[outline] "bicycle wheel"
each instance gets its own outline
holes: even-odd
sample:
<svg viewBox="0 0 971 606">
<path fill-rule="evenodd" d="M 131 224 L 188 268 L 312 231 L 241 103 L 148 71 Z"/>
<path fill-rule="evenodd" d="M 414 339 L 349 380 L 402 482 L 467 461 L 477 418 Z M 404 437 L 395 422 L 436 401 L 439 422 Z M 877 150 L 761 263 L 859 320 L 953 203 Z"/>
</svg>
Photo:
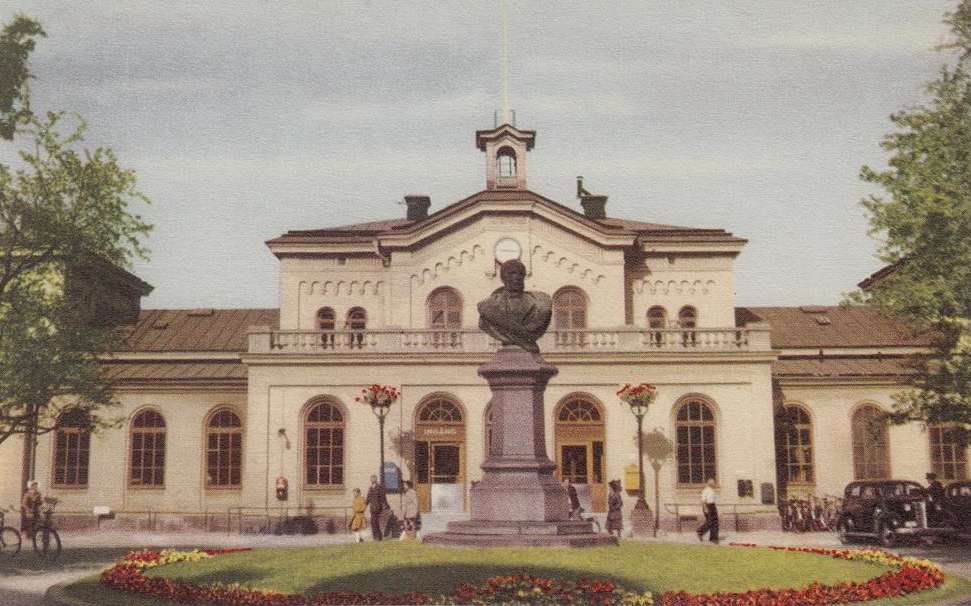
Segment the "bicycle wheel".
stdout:
<svg viewBox="0 0 971 606">
<path fill-rule="evenodd" d="M 59 555 L 61 551 L 61 542 L 57 531 L 53 529 L 43 529 L 35 532 L 32 542 L 35 553 L 40 557 L 49 561 L 55 560 Z"/>
<path fill-rule="evenodd" d="M 0 557 L 12 557 L 18 554 L 21 548 L 22 540 L 20 533 L 15 529 L 11 527 L 3 527 L 0 531 Z"/>
</svg>

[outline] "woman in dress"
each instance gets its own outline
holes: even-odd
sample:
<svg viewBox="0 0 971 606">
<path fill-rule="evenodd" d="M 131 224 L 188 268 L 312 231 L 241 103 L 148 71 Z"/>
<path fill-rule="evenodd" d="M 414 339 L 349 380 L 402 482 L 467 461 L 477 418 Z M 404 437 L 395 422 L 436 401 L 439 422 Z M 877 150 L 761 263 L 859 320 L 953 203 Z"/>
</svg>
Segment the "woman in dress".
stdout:
<svg viewBox="0 0 971 606">
<path fill-rule="evenodd" d="M 406 490 L 404 494 L 403 509 L 403 515 L 405 526 L 405 532 L 402 536 L 402 541 L 406 538 L 411 539 L 417 538 L 417 522 L 419 513 L 418 506 L 418 497 L 411 480 L 404 482 Z"/>
<path fill-rule="evenodd" d="M 365 499 L 361 496 L 361 492 L 359 488 L 353 488 L 352 516 L 349 525 L 349 529 L 354 533 L 357 542 L 363 542 L 362 530 L 366 529 L 367 525 L 365 514 L 366 508 Z"/>
<path fill-rule="evenodd" d="M 608 512 L 606 520 L 606 530 L 611 535 L 615 530 L 619 539 L 623 529 L 621 487 L 620 481 L 615 479 L 609 482 L 610 491 L 608 497 Z"/>
</svg>

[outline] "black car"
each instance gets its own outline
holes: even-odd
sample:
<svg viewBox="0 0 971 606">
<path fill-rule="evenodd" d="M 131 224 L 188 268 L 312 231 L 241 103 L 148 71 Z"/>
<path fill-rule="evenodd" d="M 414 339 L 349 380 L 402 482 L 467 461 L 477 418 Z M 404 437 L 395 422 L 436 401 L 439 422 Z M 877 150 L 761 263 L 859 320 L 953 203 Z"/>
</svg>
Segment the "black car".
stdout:
<svg viewBox="0 0 971 606">
<path fill-rule="evenodd" d="M 956 535 L 963 539 L 971 539 L 971 481 L 962 481 L 949 484 L 945 490 L 944 508 L 955 527 Z"/>
<path fill-rule="evenodd" d="M 855 481 L 846 486 L 841 515 L 836 527 L 841 541 L 845 544 L 858 539 L 876 539 L 885 547 L 891 547 L 903 538 L 919 538 L 930 541 L 937 537 L 951 536 L 954 531 L 951 516 L 935 507 L 933 512 L 928 511 L 927 490 L 916 482 L 904 480 Z"/>
</svg>

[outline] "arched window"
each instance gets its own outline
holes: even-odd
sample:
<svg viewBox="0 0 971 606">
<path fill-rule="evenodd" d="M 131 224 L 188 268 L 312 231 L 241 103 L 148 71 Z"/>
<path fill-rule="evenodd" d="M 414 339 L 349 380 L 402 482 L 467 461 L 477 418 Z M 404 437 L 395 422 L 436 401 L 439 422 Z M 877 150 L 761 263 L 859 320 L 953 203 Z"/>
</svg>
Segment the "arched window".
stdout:
<svg viewBox="0 0 971 606">
<path fill-rule="evenodd" d="M 498 177 L 512 177 L 516 176 L 516 154 L 512 148 L 504 146 L 497 151 L 497 157 Z"/>
<path fill-rule="evenodd" d="M 697 327 L 697 310 L 692 306 L 684 306 L 679 310 L 678 317 L 678 323 L 680 328 L 693 329 Z M 682 333 L 682 344 L 686 346 L 695 346 L 697 337 L 695 332 L 692 330 Z"/>
<path fill-rule="evenodd" d="M 463 422 L 463 416 L 459 407 L 449 399 L 445 398 L 436 398 L 429 401 L 422 406 L 418 416 L 418 421 L 423 422 L 455 422 L 459 423 Z"/>
<path fill-rule="evenodd" d="M 805 409 L 797 405 L 788 405 L 783 407 L 779 414 L 777 429 L 777 440 L 784 476 L 787 482 L 793 484 L 815 484 L 813 461 L 812 428 L 810 416 Z"/>
<path fill-rule="evenodd" d="M 650 338 L 652 343 L 659 346 L 663 344 L 665 339 L 665 334 L 661 330 L 667 328 L 667 310 L 661 306 L 652 306 L 647 313 L 648 328 L 652 331 Z"/>
<path fill-rule="evenodd" d="M 667 327 L 667 312 L 665 308 L 661 306 L 652 306 L 647 313 L 648 326 L 652 329 L 662 329 Z"/>
<path fill-rule="evenodd" d="M 442 287 L 434 290 L 428 297 L 427 302 L 429 328 L 440 330 L 451 329 L 460 329 L 462 325 L 461 315 L 462 307 L 462 299 L 456 290 L 450 287 Z"/>
<path fill-rule="evenodd" d="M 155 410 L 148 409 L 140 412 L 134 417 L 131 423 L 131 436 L 130 469 L 129 484 L 134 487 L 164 487 L 166 425 L 163 416 Z"/>
<path fill-rule="evenodd" d="M 889 448 L 889 433 L 885 418 L 886 414 L 876 406 L 869 403 L 858 408 L 853 414 L 851 428 L 853 452 L 854 476 L 856 480 L 865 480 L 890 479 Z"/>
<path fill-rule="evenodd" d="M 554 294 L 552 302 L 553 314 L 553 322 L 557 344 L 571 345 L 576 344 L 581 344 L 585 342 L 584 333 L 571 331 L 586 329 L 587 325 L 587 300 L 583 291 L 575 287 L 563 287 Z"/>
<path fill-rule="evenodd" d="M 206 487 L 237 487 L 241 485 L 242 444 L 242 424 L 238 415 L 230 409 L 222 408 L 213 413 L 209 418 L 206 427 Z"/>
<path fill-rule="evenodd" d="M 678 317 L 679 327 L 684 328 L 696 328 L 697 324 L 697 310 L 692 306 L 684 306 L 679 311 Z"/>
<path fill-rule="evenodd" d="M 367 320 L 367 315 L 365 310 L 360 307 L 353 307 L 348 312 L 345 321 L 345 330 L 349 331 L 348 338 L 348 345 L 353 347 L 362 345 L 364 338 L 363 333 L 354 331 L 361 331 L 366 330 Z"/>
<path fill-rule="evenodd" d="M 686 401 L 679 407 L 676 418 L 676 448 L 678 484 L 701 484 L 710 479 L 716 479 L 715 440 L 715 420 L 710 406 L 699 398 L 693 398 Z"/>
<path fill-rule="evenodd" d="M 53 486 L 69 488 L 87 487 L 88 482 L 90 441 L 90 418 L 83 410 L 73 409 L 61 413 L 57 420 L 54 439 Z"/>
<path fill-rule="evenodd" d="M 948 481 L 966 480 L 968 478 L 966 456 L 968 441 L 968 431 L 962 427 L 953 425 L 932 425 L 928 427 L 931 452 L 931 469 L 941 480 Z"/>
<path fill-rule="evenodd" d="M 318 330 L 327 331 L 331 331 L 335 329 L 336 319 L 335 313 L 333 309 L 329 307 L 323 307 L 316 313 L 316 322 Z"/>
<path fill-rule="evenodd" d="M 321 400 L 310 406 L 305 417 L 305 451 L 304 455 L 305 469 L 305 483 L 309 486 L 338 486 L 344 483 L 344 418 L 341 410 L 337 404 L 328 400 Z"/>
<path fill-rule="evenodd" d="M 576 398 L 566 402 L 561 406 L 557 415 L 557 422 L 564 423 L 598 423 L 602 422 L 601 414 L 596 405 L 582 398 Z"/>
</svg>

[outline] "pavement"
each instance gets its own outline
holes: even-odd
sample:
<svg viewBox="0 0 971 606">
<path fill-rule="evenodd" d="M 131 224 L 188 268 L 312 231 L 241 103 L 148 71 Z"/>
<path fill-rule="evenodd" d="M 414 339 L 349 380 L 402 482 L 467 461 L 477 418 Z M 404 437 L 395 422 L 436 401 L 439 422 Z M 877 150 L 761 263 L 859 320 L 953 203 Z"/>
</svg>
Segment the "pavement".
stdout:
<svg viewBox="0 0 971 606">
<path fill-rule="evenodd" d="M 85 576 L 99 572 L 131 550 L 168 548 L 191 549 L 195 548 L 311 546 L 351 542 L 352 535 L 314 535 L 302 536 L 244 535 L 195 532 L 166 532 L 79 531 L 62 533 L 63 552 L 55 564 L 48 564 L 35 557 L 28 545 L 18 556 L 0 561 L 0 606 L 33 606 L 46 604 L 44 594 L 51 585 L 73 581 Z M 739 542 L 772 545 L 819 547 L 842 547 L 834 533 L 792 533 L 755 531 L 740 533 L 722 533 L 722 543 Z M 946 571 L 971 578 L 971 549 L 966 545 L 904 546 L 894 550 L 905 555 L 928 558 L 942 566 Z M 660 537 L 626 538 L 645 542 L 697 543 L 697 537 L 689 530 L 683 533 L 661 533 Z M 463 518 L 459 516 L 430 516 L 423 516 L 423 532 L 441 531 L 449 520 Z"/>
</svg>

